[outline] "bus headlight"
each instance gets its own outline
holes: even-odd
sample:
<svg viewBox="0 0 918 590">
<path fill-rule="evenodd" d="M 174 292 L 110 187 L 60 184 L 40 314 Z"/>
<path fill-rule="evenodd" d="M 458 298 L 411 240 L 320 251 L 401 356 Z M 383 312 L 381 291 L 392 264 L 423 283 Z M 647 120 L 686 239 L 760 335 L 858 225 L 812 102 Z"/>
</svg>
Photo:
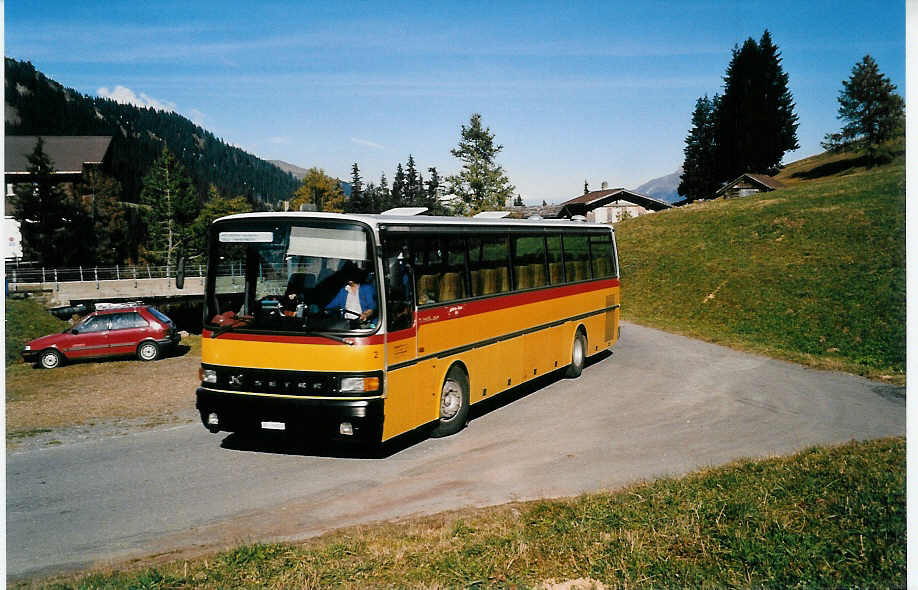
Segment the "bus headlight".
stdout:
<svg viewBox="0 0 918 590">
<path fill-rule="evenodd" d="M 372 377 L 345 377 L 341 378 L 339 391 L 342 393 L 359 393 L 378 392 L 380 389 L 380 381 L 379 377 L 374 376 Z"/>
<path fill-rule="evenodd" d="M 205 383 L 217 383 L 217 374 L 215 370 L 211 369 L 205 369 L 201 368 L 199 372 L 200 380 Z"/>
</svg>

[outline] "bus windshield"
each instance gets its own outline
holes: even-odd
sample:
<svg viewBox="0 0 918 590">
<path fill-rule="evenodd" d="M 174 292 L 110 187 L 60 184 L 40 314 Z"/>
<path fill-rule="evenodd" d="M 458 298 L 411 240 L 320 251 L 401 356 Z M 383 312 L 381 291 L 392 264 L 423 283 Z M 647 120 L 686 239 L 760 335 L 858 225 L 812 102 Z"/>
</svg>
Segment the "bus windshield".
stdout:
<svg viewBox="0 0 918 590">
<path fill-rule="evenodd" d="M 227 331 L 258 331 L 296 333 L 364 333 L 374 331 L 379 324 L 377 279 L 374 271 L 371 235 L 365 226 L 354 223 L 317 220 L 250 220 L 215 223 L 212 232 L 204 315 L 206 325 L 215 335 Z"/>
</svg>

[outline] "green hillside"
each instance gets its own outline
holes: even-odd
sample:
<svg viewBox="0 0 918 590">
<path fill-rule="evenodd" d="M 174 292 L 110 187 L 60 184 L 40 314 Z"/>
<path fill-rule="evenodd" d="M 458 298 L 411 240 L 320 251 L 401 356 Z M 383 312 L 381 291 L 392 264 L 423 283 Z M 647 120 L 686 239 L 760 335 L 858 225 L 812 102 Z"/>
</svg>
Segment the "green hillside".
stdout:
<svg viewBox="0 0 918 590">
<path fill-rule="evenodd" d="M 905 340 L 905 157 L 900 153 L 891 164 L 867 169 L 856 156 L 821 156 L 789 165 L 782 175 L 792 184 L 784 189 L 752 197 L 707 202 L 624 221 L 616 227 L 622 269 L 623 311 L 626 320 L 715 342 L 825 368 L 833 368 L 897 382 L 904 381 Z"/>
</svg>

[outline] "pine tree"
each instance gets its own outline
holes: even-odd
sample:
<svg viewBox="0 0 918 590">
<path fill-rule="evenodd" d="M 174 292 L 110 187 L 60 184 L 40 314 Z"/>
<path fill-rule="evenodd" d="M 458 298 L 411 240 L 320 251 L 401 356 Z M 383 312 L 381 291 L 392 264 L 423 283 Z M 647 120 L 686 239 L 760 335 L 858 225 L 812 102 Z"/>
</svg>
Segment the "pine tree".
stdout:
<svg viewBox="0 0 918 590">
<path fill-rule="evenodd" d="M 584 183 L 584 187 L 583 194 L 585 195 L 589 193 L 589 188 L 587 180 L 585 178 Z"/>
<path fill-rule="evenodd" d="M 502 209 L 513 192 L 515 187 L 511 184 L 502 167 L 496 164 L 496 158 L 504 146 L 494 143 L 494 135 L 489 128 L 482 127 L 481 116 L 478 112 L 470 117 L 469 126 L 461 125 L 460 138 L 457 148 L 451 150 L 451 154 L 462 162 L 462 171 L 446 178 L 450 192 L 459 197 L 457 205 L 461 213 L 476 213 L 481 211 Z"/>
<path fill-rule="evenodd" d="M 171 267 L 182 250 L 188 237 L 188 228 L 198 213 L 198 200 L 194 187 L 183 166 L 167 148 L 163 148 L 161 155 L 154 163 L 144 178 L 141 194 L 141 203 L 147 207 L 145 217 L 148 241 L 147 255 L 155 261 Z"/>
<path fill-rule="evenodd" d="M 94 264 L 103 265 L 114 265 L 123 263 L 132 257 L 133 241 L 128 215 L 128 209 L 137 205 L 122 202 L 122 186 L 117 180 L 96 170 L 90 170 L 76 189 L 82 200 L 83 208 L 89 218 L 93 232 Z"/>
<path fill-rule="evenodd" d="M 346 209 L 348 212 L 363 213 L 367 213 L 372 211 L 367 201 L 359 171 L 358 164 L 355 162 L 352 167 L 351 188 L 351 194 Z"/>
<path fill-rule="evenodd" d="M 414 205 L 422 201 L 423 185 L 412 154 L 409 155 L 405 172 L 405 202 L 409 204 Z"/>
<path fill-rule="evenodd" d="M 17 184 L 13 201 L 13 217 L 20 222 L 20 231 L 22 236 L 23 258 L 28 261 L 33 261 L 43 266 L 58 267 L 81 263 L 80 257 L 86 254 L 81 248 L 91 236 L 78 236 L 74 235 L 88 225 L 76 203 L 56 184 L 53 178 L 54 169 L 53 162 L 44 150 L 44 141 L 40 136 L 33 151 L 28 157 L 31 182 Z M 87 258 L 86 263 L 92 262 Z"/>
<path fill-rule="evenodd" d="M 740 49 L 735 47 L 724 80 L 724 92 L 717 105 L 716 118 L 716 161 L 718 165 L 717 179 L 722 182 L 729 180 L 745 172 L 757 172 L 772 173 L 777 171 L 784 153 L 798 148 L 796 130 L 798 125 L 792 96 L 788 87 L 788 78 L 781 65 L 780 54 L 766 29 L 759 43 L 749 37 Z"/>
<path fill-rule="evenodd" d="M 208 190 L 208 197 L 200 212 L 190 226 L 190 237 L 188 251 L 190 259 L 202 260 L 206 257 L 207 235 L 208 229 L 213 221 L 218 218 L 230 214 L 251 212 L 253 208 L 246 198 L 241 196 L 231 198 L 223 197 L 215 185 L 211 185 Z"/>
<path fill-rule="evenodd" d="M 716 111 L 719 98 L 716 94 L 712 100 L 705 96 L 698 99 L 692 118 L 692 128 L 685 140 L 683 171 L 677 193 L 690 201 L 710 197 L 720 185 L 716 176 L 715 145 Z"/>
<path fill-rule="evenodd" d="M 881 73 L 874 59 L 868 54 L 852 68 L 852 73 L 849 79 L 843 82 L 843 87 L 838 98 L 839 107 L 838 118 L 847 122 L 840 132 L 827 134 L 822 145 L 826 149 L 832 151 L 841 151 L 867 148 L 871 160 L 879 159 L 880 145 L 887 141 L 904 133 L 904 100 L 895 92 L 896 87 L 887 76 Z"/>
<path fill-rule="evenodd" d="M 513 202 L 513 206 L 516 207 L 524 207 L 525 205 L 521 195 L 517 193 L 516 197 Z"/>
<path fill-rule="evenodd" d="M 390 198 L 390 204 L 391 208 L 406 206 L 406 176 L 402 164 L 398 163 L 393 180 Z"/>
</svg>

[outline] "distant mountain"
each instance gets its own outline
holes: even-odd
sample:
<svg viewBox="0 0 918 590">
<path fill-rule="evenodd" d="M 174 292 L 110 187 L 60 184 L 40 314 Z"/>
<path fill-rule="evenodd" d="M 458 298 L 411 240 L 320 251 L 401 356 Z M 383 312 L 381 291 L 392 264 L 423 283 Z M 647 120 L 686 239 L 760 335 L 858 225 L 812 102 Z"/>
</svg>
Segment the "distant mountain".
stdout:
<svg viewBox="0 0 918 590">
<path fill-rule="evenodd" d="M 301 180 L 309 170 L 281 160 L 270 160 L 269 162 L 273 164 L 282 170 L 291 174 L 298 180 Z M 337 179 L 340 185 L 344 194 L 350 198 L 351 193 L 351 184 Z"/>
<path fill-rule="evenodd" d="M 125 201 L 137 202 L 145 174 L 165 146 L 180 160 L 194 181 L 200 194 L 206 195 L 209 185 L 214 184 L 222 194 L 229 196 L 244 196 L 253 202 L 277 203 L 290 197 L 299 185 L 295 177 L 272 164 L 227 143 L 177 113 L 118 103 L 112 100 L 84 95 L 63 86 L 36 70 L 31 63 L 5 58 L 5 131 L 7 135 L 101 135 L 113 137 L 110 153 L 109 173 L 121 182 Z"/>
<path fill-rule="evenodd" d="M 639 193 L 644 194 L 671 203 L 684 199 L 678 194 L 677 190 L 682 172 L 681 166 L 680 169 L 670 174 L 653 179 L 641 185 L 634 190 Z"/>
</svg>

